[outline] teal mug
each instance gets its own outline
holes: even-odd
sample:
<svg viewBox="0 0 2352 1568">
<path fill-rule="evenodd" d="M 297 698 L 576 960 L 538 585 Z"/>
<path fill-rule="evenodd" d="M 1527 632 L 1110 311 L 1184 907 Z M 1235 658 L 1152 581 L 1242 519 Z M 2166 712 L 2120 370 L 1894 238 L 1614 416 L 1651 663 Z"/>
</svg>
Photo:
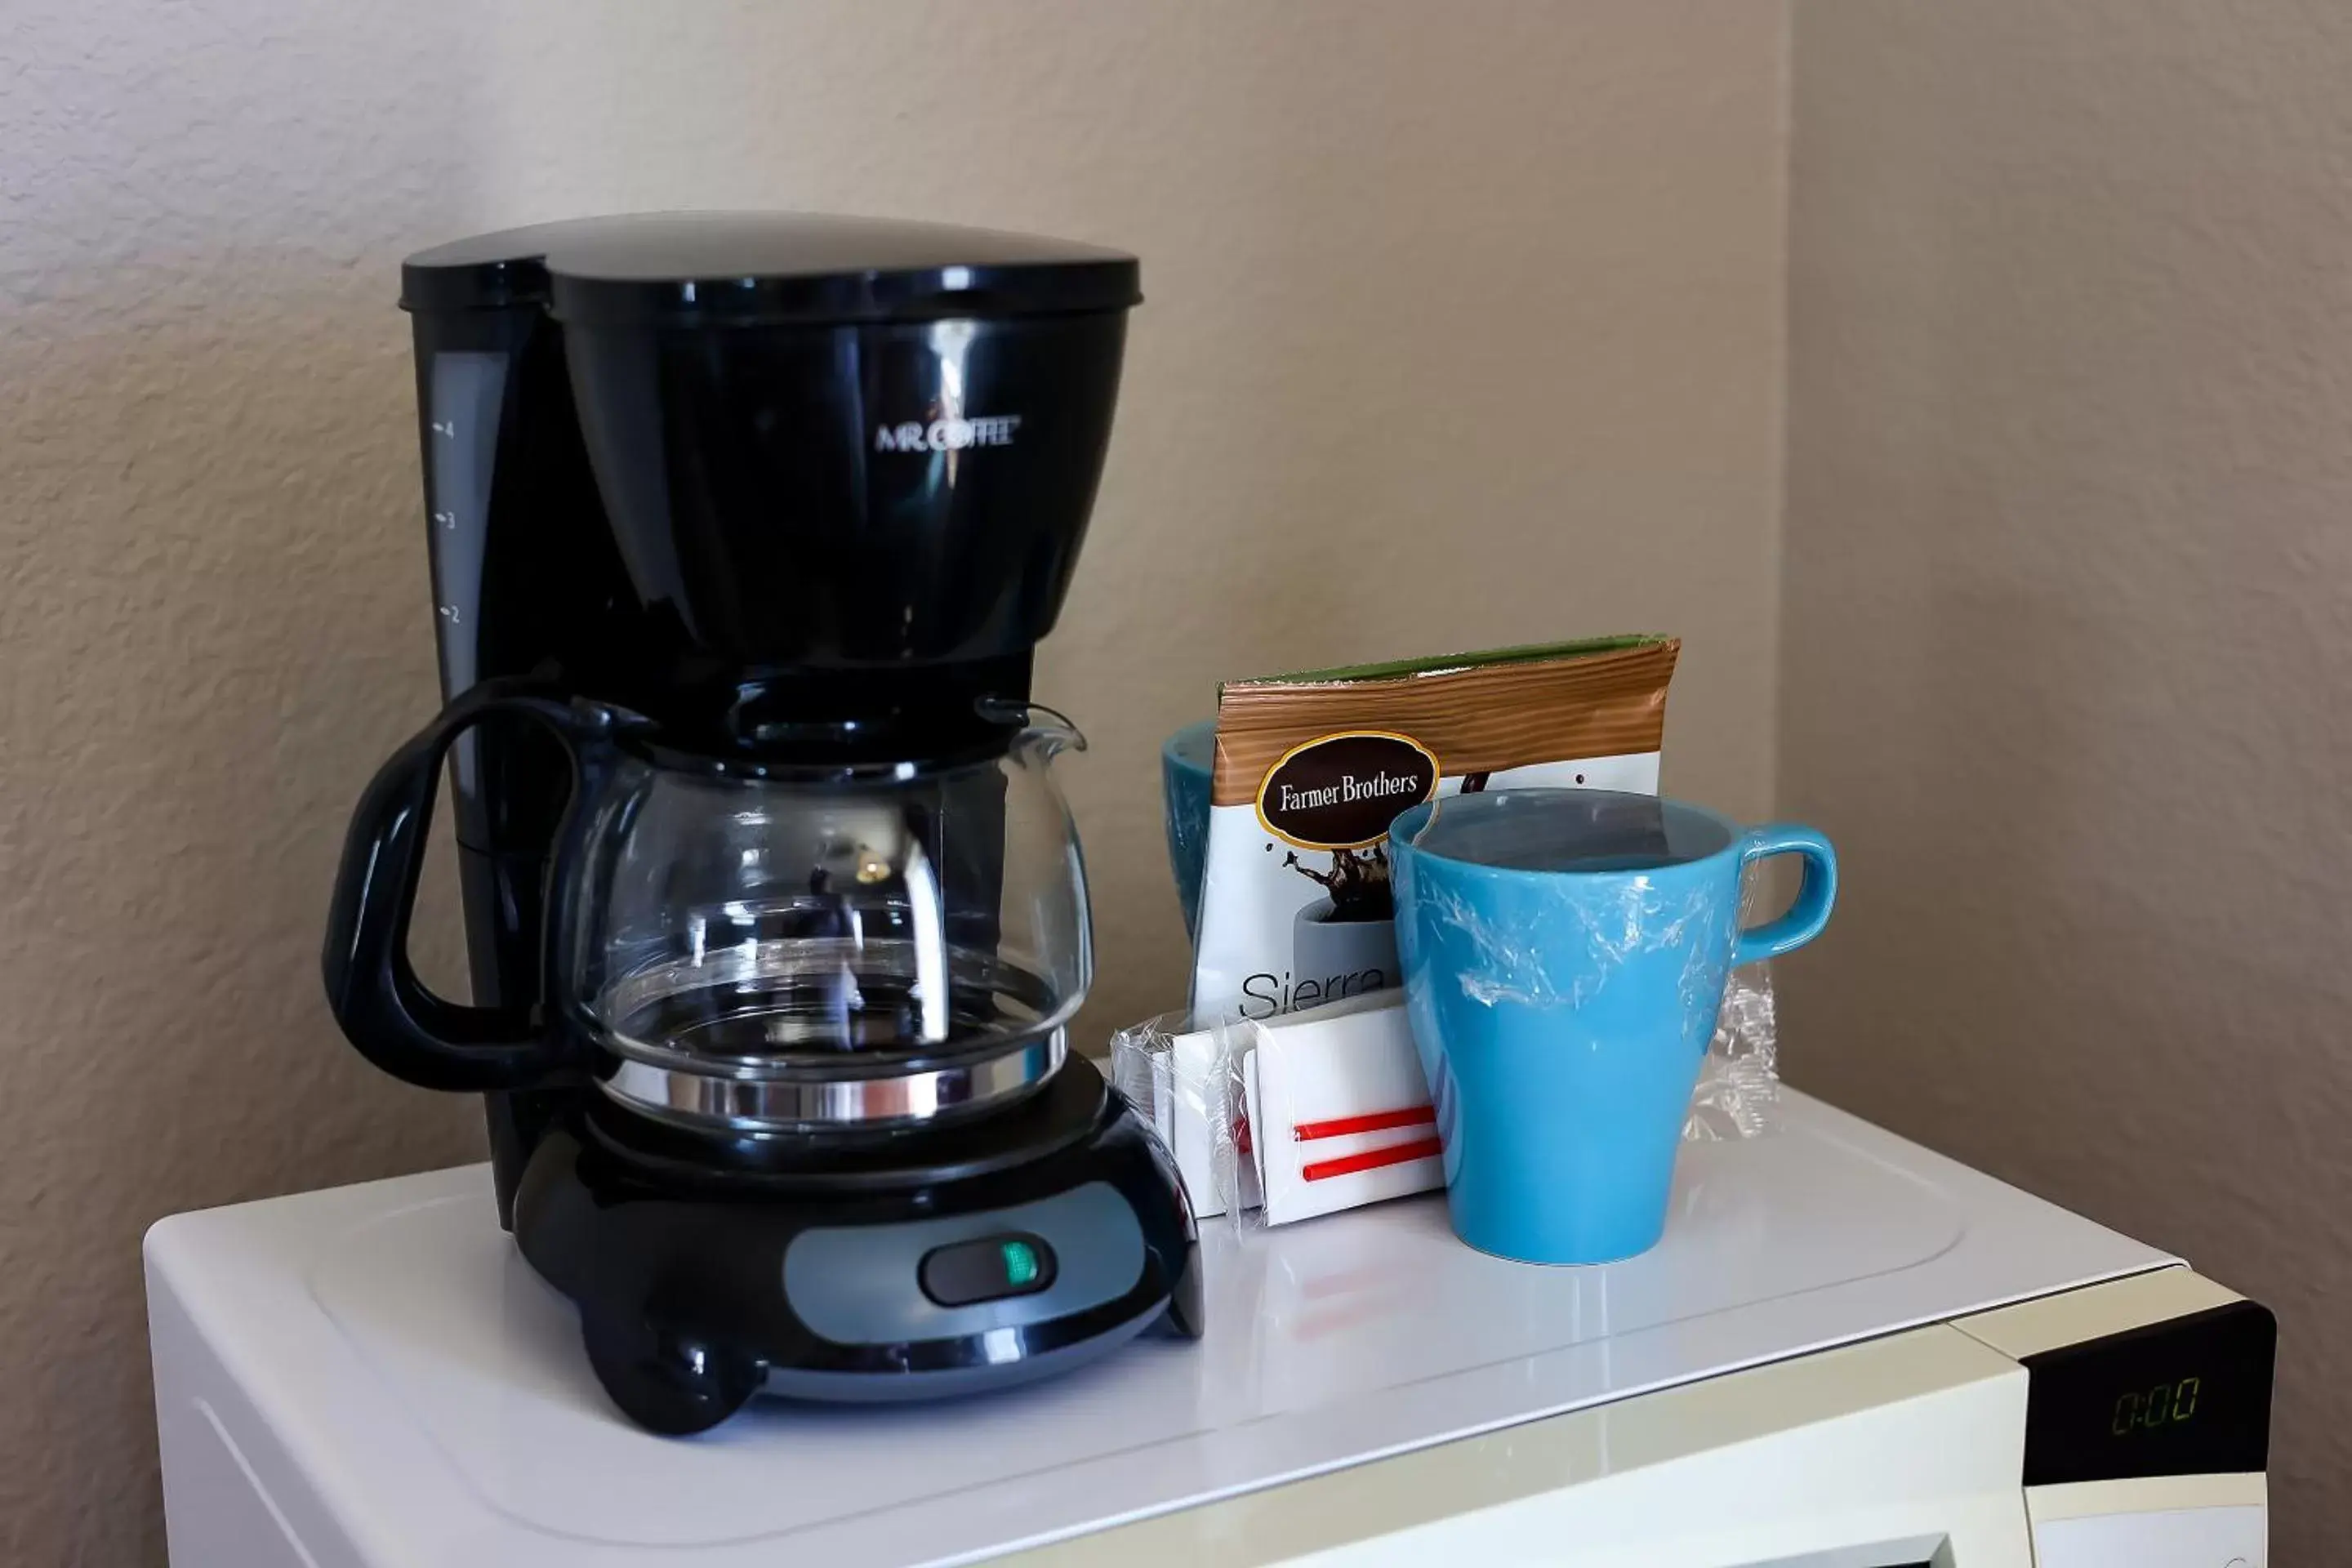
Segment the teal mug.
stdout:
<svg viewBox="0 0 2352 1568">
<path fill-rule="evenodd" d="M 1605 1262 L 1645 1251 L 1663 1235 L 1683 1125 L 1732 967 L 1785 953 L 1820 935 L 1835 903 L 1835 851 L 1819 832 L 1795 825 L 1744 828 L 1703 807 L 1647 795 L 1589 790 L 1514 788 L 1437 799 L 1409 808 L 1391 824 L 1390 844 L 1397 936 L 1412 1031 L 1435 1101 L 1454 1229 L 1470 1246 L 1510 1259 L 1557 1264 Z M 1752 929 L 1738 926 L 1743 871 L 1756 861 L 1783 854 L 1802 861 L 1801 890 L 1786 914 Z"/>
<path fill-rule="evenodd" d="M 1169 737 L 1161 748 L 1163 807 L 1168 852 L 1182 910 L 1188 939 L 1197 940 L 1197 924 L 1211 812 L 1211 792 L 1215 750 L 1216 721 L 1208 719 L 1187 726 Z"/>
</svg>

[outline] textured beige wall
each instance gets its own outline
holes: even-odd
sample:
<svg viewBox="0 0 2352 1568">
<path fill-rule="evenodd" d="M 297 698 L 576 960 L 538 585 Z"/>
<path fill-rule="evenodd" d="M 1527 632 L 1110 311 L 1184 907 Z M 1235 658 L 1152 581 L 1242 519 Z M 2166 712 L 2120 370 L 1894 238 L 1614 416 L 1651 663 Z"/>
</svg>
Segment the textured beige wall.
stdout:
<svg viewBox="0 0 2352 1568">
<path fill-rule="evenodd" d="M 2289 3 L 1801 0 L 1795 24 L 1790 422 L 1780 804 L 1837 837 L 1848 876 L 1834 938 L 1784 966 L 1794 1073 L 1803 1084 L 2188 1258 L 2278 1308 L 2284 1334 L 2273 1459 L 2277 1563 L 2338 1563 L 2352 1529 L 2352 1444 L 2339 1406 L 2352 1367 L 2352 12 Z"/>
<path fill-rule="evenodd" d="M 116 1564 L 159 1558 L 137 1260 L 141 1227 L 163 1212 L 451 1161 L 475 1148 L 472 1108 L 392 1085 L 338 1046 L 317 994 L 320 907 L 347 805 L 376 759 L 431 710 L 432 673 L 405 324 L 391 307 L 403 249 L 477 227 L 604 207 L 768 203 L 990 222 L 1125 243 L 1147 258 L 1118 438 L 1069 615 L 1044 657 L 1039 694 L 1079 716 L 1097 745 L 1068 770 L 1098 888 L 1101 1026 L 1174 1000 L 1182 965 L 1156 820 L 1156 739 L 1207 708 L 1220 674 L 1626 626 L 1675 627 L 1691 638 L 1669 739 L 1671 781 L 1743 812 L 1761 809 L 1770 783 L 1781 283 L 1783 12 L 1748 0 L 1444 8 L 1396 0 L 1265 5 L 789 3 L 317 5 L 248 0 L 174 8 L 16 0 L 0 20 L 0 1562 Z"/>
</svg>

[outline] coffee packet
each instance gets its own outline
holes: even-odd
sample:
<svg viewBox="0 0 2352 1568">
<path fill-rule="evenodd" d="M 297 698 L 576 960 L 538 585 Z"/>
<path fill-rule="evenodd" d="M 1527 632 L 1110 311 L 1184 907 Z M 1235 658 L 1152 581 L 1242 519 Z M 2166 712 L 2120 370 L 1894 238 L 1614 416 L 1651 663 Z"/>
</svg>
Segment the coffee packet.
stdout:
<svg viewBox="0 0 2352 1568">
<path fill-rule="evenodd" d="M 1399 984 L 1386 833 L 1395 816 L 1433 795 L 1509 786 L 1580 786 L 1655 794 L 1667 688 L 1680 649 L 1678 639 L 1643 635 L 1321 670 L 1222 686 L 1192 1000 L 1195 1018 L 1232 1015 L 1257 1020 Z"/>
</svg>

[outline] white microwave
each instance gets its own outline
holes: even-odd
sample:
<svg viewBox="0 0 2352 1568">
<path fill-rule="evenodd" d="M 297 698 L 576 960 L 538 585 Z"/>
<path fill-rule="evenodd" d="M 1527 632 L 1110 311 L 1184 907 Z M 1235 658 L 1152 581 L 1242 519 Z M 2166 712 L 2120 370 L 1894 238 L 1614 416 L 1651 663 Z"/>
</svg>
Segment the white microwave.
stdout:
<svg viewBox="0 0 2352 1568">
<path fill-rule="evenodd" d="M 1096 1366 L 1024 1389 L 926 1405 L 836 1409 L 765 1401 L 698 1439 L 653 1437 L 610 1411 L 582 1354 L 570 1308 L 521 1263 L 497 1223 L 487 1169 L 474 1166 L 173 1217 L 150 1232 L 147 1273 L 170 1551 L 175 1568 L 942 1568 L 948 1564 L 1565 1564 L 1590 1568 L 2264 1568 L 2273 1318 L 2166 1255 L 1793 1092 L 1773 1136 L 1685 1149 L 1665 1241 L 1644 1257 L 1598 1268 L 1539 1268 L 1484 1258 L 1453 1240 L 1437 1194 L 1253 1233 L 1204 1222 L 1208 1336 L 1199 1342 L 1141 1339 Z"/>
<path fill-rule="evenodd" d="M 2265 1468 L 2274 1322 L 2269 1311 L 2182 1268 L 2170 1268 L 1489 1432 L 1084 1536 L 1003 1561 L 1028 1568 L 1108 1563 L 1136 1568 L 1241 1562 L 1318 1568 L 1402 1568 L 1409 1564 L 1572 1564 L 1579 1568 L 2262 1568 L 2267 1560 Z"/>
</svg>

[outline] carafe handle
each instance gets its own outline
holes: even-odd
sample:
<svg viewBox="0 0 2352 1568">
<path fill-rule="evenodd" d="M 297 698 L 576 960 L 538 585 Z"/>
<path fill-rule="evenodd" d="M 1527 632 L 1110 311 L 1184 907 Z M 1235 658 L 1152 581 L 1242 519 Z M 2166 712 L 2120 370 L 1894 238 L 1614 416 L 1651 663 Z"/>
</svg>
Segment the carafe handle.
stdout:
<svg viewBox="0 0 2352 1568">
<path fill-rule="evenodd" d="M 463 731 L 492 713 L 526 717 L 556 732 L 572 761 L 572 794 L 564 821 L 579 809 L 588 784 L 583 752 L 605 745 L 610 717 L 529 682 L 494 679 L 465 691 L 383 763 L 360 799 L 347 834 L 327 926 L 322 968 L 330 1010 L 352 1045 L 379 1068 L 415 1085 L 442 1090 L 483 1091 L 520 1088 L 568 1066 L 565 1044 L 544 1006 L 460 1005 L 437 995 L 415 974 L 407 944 L 436 795 L 448 748 Z"/>
</svg>

